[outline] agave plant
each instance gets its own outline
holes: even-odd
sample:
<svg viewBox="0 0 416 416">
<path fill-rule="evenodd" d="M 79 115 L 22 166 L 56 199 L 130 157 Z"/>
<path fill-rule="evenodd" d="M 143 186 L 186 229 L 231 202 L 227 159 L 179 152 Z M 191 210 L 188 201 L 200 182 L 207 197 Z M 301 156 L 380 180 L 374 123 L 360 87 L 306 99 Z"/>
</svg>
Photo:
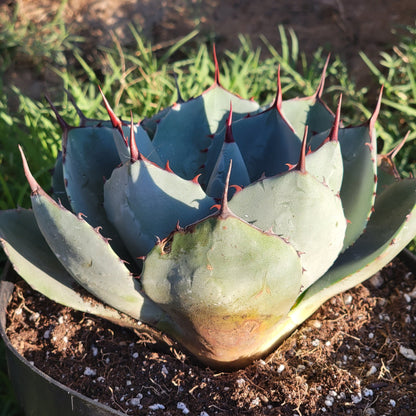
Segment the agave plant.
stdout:
<svg viewBox="0 0 416 416">
<path fill-rule="evenodd" d="M 322 102 L 325 72 L 314 96 L 283 101 L 279 77 L 276 98 L 267 108 L 233 94 L 221 86 L 217 62 L 214 84 L 198 97 L 177 103 L 141 123 L 126 122 L 117 117 L 103 96 L 111 120 L 106 121 L 89 119 L 75 106 L 80 117 L 80 126 L 70 126 L 52 107 L 63 130 L 62 151 L 54 168 L 52 197 L 43 190 L 32 176 L 22 150 L 24 170 L 32 191 L 32 209 L 7 210 L 0 213 L 0 236 L 4 249 L 19 274 L 34 288 L 53 300 L 76 309 L 101 316 L 125 326 L 137 327 L 144 322 L 170 335 L 205 364 L 220 367 L 240 367 L 263 355 L 280 343 L 327 299 L 365 280 L 390 261 L 416 235 L 416 179 L 401 179 L 392 160 L 397 150 L 377 157 L 375 128 L 381 97 L 371 118 L 363 125 L 343 128 L 340 118 L 341 99 L 335 114 Z"/>
</svg>

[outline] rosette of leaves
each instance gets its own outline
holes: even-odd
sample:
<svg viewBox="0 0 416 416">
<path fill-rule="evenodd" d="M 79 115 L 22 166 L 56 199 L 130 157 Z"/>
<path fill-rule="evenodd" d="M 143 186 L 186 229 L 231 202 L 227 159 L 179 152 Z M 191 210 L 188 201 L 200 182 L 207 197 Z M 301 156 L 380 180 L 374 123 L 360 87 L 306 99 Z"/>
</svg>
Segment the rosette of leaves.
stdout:
<svg viewBox="0 0 416 416">
<path fill-rule="evenodd" d="M 254 100 L 246 100 L 222 88 L 217 64 L 215 83 L 198 97 L 177 103 L 141 123 L 125 122 L 116 116 L 105 98 L 104 102 L 110 116 L 108 121 L 87 119 L 78 108 L 81 123 L 76 127 L 67 124 L 52 105 L 63 131 L 62 152 L 57 160 L 53 176 L 53 194 L 49 197 L 32 176 L 22 150 L 24 169 L 32 191 L 32 209 L 7 210 L 0 213 L 0 234 L 3 247 L 18 273 L 34 288 L 53 300 L 76 309 L 101 316 L 125 326 L 136 327 L 143 321 L 170 335 L 205 364 L 220 367 L 240 367 L 265 354 L 283 340 L 327 299 L 362 282 L 390 261 L 416 235 L 416 180 L 400 178 L 393 162 L 394 152 L 387 155 L 376 155 L 375 124 L 381 101 L 368 121 L 356 127 L 343 127 L 340 118 L 341 102 L 334 114 L 322 100 L 325 70 L 316 93 L 311 97 L 283 100 L 279 80 L 277 96 L 272 104 L 262 108 Z"/>
</svg>

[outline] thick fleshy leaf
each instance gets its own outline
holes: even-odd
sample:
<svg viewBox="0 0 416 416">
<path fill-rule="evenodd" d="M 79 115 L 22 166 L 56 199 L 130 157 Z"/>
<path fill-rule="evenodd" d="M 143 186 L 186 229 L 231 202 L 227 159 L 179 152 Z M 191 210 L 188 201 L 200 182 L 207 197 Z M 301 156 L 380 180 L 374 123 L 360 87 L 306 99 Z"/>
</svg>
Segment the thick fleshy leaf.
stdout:
<svg viewBox="0 0 416 416">
<path fill-rule="evenodd" d="M 298 255 L 292 246 L 275 235 L 266 233 L 231 215 L 221 216 L 214 215 L 185 229 L 174 233 L 155 247 L 146 258 L 142 278 L 143 287 L 147 295 L 169 314 L 175 326 L 171 329 L 186 347 L 206 363 L 216 365 L 242 365 L 264 353 L 264 343 L 268 343 L 268 336 L 277 322 L 285 316 L 299 293 L 302 270 Z"/>
<path fill-rule="evenodd" d="M 339 141 L 339 131 L 341 120 L 341 103 L 342 97 L 340 97 L 332 128 L 328 131 L 324 131 L 320 133 L 313 135 L 309 142 L 309 148 L 305 163 L 306 170 L 313 175 L 320 181 L 328 186 L 334 193 L 339 194 L 343 180 L 343 161 L 341 147 Z M 306 135 L 309 131 L 309 130 L 306 131 Z"/>
<path fill-rule="evenodd" d="M 132 275 L 124 263 L 111 248 L 107 240 L 95 229 L 83 219 L 81 215 L 77 216 L 56 203 L 39 185 L 30 173 L 26 160 L 22 152 L 23 163 L 26 177 L 32 190 L 31 198 L 33 211 L 40 230 L 50 248 L 57 258 L 74 279 L 90 293 L 114 308 L 136 319 L 141 319 L 147 322 L 151 320 L 155 321 L 159 319 L 159 311 L 151 301 L 141 294 L 139 282 Z"/>
<path fill-rule="evenodd" d="M 128 162 L 116 169 L 104 186 L 105 198 L 104 206 L 109 219 L 117 229 L 130 253 L 135 259 L 145 255 L 153 248 L 158 238 L 163 239 L 174 229 L 178 223 L 182 226 L 192 223 L 208 215 L 212 206 L 216 202 L 211 198 L 207 197 L 198 183 L 186 180 L 145 160 L 139 160 L 133 163 Z"/>
<path fill-rule="evenodd" d="M 375 210 L 369 221 L 364 234 L 349 248 L 341 255 L 327 273 L 323 276 L 305 292 L 301 296 L 295 307 L 289 314 L 294 322 L 301 323 L 329 298 L 353 287 L 370 277 L 387 264 L 414 238 L 416 231 L 416 179 L 405 179 L 401 181 L 393 183 L 378 195 L 375 204 Z"/>
<path fill-rule="evenodd" d="M 88 222 L 93 227 L 102 227 L 102 234 L 106 237 L 111 239 L 111 244 L 120 256 L 128 261 L 127 253 L 116 230 L 108 220 L 103 206 L 104 198 L 104 181 L 111 176 L 112 171 L 121 163 L 113 140 L 113 129 L 105 127 L 85 127 L 83 128 L 72 128 L 65 132 L 63 138 L 63 171 L 67 194 L 74 212 L 83 214 Z"/>
<path fill-rule="evenodd" d="M 364 230 L 371 214 L 375 198 L 377 182 L 377 167 L 376 138 L 374 130 L 374 124 L 377 111 L 368 122 L 360 126 L 356 127 L 341 128 L 338 132 L 338 139 L 340 143 L 342 156 L 342 163 L 344 168 L 343 179 L 340 194 L 344 210 L 345 216 L 348 222 L 344 245 L 344 250 L 354 243 Z M 320 146 L 321 140 L 329 133 L 325 132 L 318 135 L 312 136 L 310 144 L 313 151 Z"/>
<path fill-rule="evenodd" d="M 162 167 L 162 162 L 155 149 L 150 139 L 148 134 L 141 125 L 136 124 L 134 127 L 134 136 L 137 147 L 140 153 L 153 162 Z M 118 129 L 114 128 L 113 131 L 114 139 L 121 162 L 123 163 L 130 160 L 130 138 L 131 133 L 129 125 L 123 125 L 122 127 L 124 139 Z"/>
<path fill-rule="evenodd" d="M 327 185 L 335 193 L 339 193 L 341 188 L 343 177 L 343 163 L 340 144 L 336 141 L 328 141 L 315 151 L 308 154 L 305 159 L 306 166 L 306 170 L 321 182 Z"/>
<path fill-rule="evenodd" d="M 363 232 L 371 215 L 376 193 L 377 173 L 376 136 L 368 124 L 358 127 L 340 129 L 339 138 L 343 158 L 344 172 L 343 181 L 340 194 L 348 224 L 344 244 L 344 249 L 350 246 Z"/>
<path fill-rule="evenodd" d="M 304 270 L 302 281 L 302 288 L 305 289 L 322 275 L 330 267 L 337 257 L 342 247 L 346 227 L 346 223 L 340 198 L 327 186 L 318 181 L 314 176 L 308 173 L 304 173 L 296 169 L 284 174 L 258 181 L 239 192 L 232 198 L 229 204 L 231 210 L 244 220 L 263 230 L 271 230 L 275 233 L 287 239 L 301 254 L 301 260 Z"/>
<path fill-rule="evenodd" d="M 66 193 L 63 171 L 62 152 L 59 152 L 53 169 L 52 178 L 52 192 L 53 192 L 52 196 L 56 201 L 60 203 L 69 210 L 72 210 L 69 200 Z"/>
<path fill-rule="evenodd" d="M 242 188 L 248 185 L 250 181 L 246 166 L 238 146 L 235 142 L 229 142 L 225 141 L 213 170 L 206 189 L 206 194 L 214 198 L 221 198 L 223 193 L 230 161 L 232 161 L 232 167 L 230 179 L 230 183 L 234 185 Z"/>
<path fill-rule="evenodd" d="M 103 195 L 103 187 L 105 179 L 109 178 L 112 172 L 120 163 L 116 148 L 114 144 L 112 129 L 96 127 L 85 127 L 83 128 L 72 128 L 64 132 L 63 145 L 64 150 L 63 155 L 63 167 L 64 179 L 68 196 L 74 211 L 86 215 L 93 226 L 103 225 L 102 217 L 106 215 L 102 209 Z"/>
<path fill-rule="evenodd" d="M 57 259 L 49 247 L 39 229 L 32 211 L 23 209 L 0 212 L 0 240 L 15 270 L 31 287 L 56 302 L 74 309 L 103 317 L 124 326 L 132 326 L 137 325 L 135 321 L 122 315 L 117 311 L 102 304 L 95 299 L 91 301 L 77 291 L 76 282 Z"/>
<path fill-rule="evenodd" d="M 247 168 L 251 181 L 259 179 L 263 173 L 269 177 L 288 170 L 287 164 L 295 164 L 299 156 L 301 145 L 301 140 L 283 118 L 279 109 L 274 106 L 259 114 L 242 119 L 233 124 L 233 131 L 235 140 L 239 147 Z"/>
<path fill-rule="evenodd" d="M 257 110 L 259 106 L 254 101 L 246 100 L 232 94 L 217 84 L 215 84 L 200 96 L 183 103 L 175 104 L 159 123 L 153 140 L 153 144 L 163 163 L 169 162 L 173 171 L 184 179 L 191 179 L 199 173 L 206 160 L 207 155 L 206 151 L 211 143 L 211 136 L 223 128 L 230 108 L 230 101 L 232 105 L 234 119 L 238 119 Z"/>
<path fill-rule="evenodd" d="M 334 115 L 323 102 L 320 98 L 315 95 L 314 96 L 305 98 L 297 98 L 283 101 L 281 109 L 282 113 L 287 121 L 293 128 L 297 136 L 301 139 L 307 125 L 310 137 L 317 132 L 321 132 L 330 129 L 334 120 Z"/>
<path fill-rule="evenodd" d="M 153 139 L 156 132 L 157 126 L 163 117 L 164 118 L 171 108 L 172 107 L 168 107 L 163 109 L 154 115 L 148 118 L 143 119 L 141 123 L 141 124 L 143 128 L 147 133 L 150 138 Z M 178 102 L 182 104 L 183 101 Z"/>
</svg>

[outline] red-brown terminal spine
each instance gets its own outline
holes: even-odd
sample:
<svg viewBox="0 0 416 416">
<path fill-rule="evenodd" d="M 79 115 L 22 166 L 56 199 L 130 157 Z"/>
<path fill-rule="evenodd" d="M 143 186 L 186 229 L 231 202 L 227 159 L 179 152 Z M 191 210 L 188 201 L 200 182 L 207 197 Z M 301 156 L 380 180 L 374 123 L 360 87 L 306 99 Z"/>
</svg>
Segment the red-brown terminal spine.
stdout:
<svg viewBox="0 0 416 416">
<path fill-rule="evenodd" d="M 116 115 L 111 107 L 102 90 L 100 87 L 98 87 L 102 97 L 104 105 L 110 118 L 112 124 L 114 128 L 116 128 L 120 133 L 124 141 L 126 146 L 129 146 L 128 141 L 124 135 L 124 133 L 122 127 L 122 122 Z"/>
<path fill-rule="evenodd" d="M 133 163 L 138 160 L 139 160 L 140 156 L 135 139 L 134 130 L 133 116 L 131 111 L 130 133 L 130 152 L 131 162 Z"/>
<path fill-rule="evenodd" d="M 317 98 L 321 99 L 322 97 L 323 92 L 325 84 L 326 74 L 330 58 L 330 54 L 329 54 L 325 62 L 324 67 L 322 71 L 320 82 L 317 89 L 315 93 L 315 98 Z"/>
<path fill-rule="evenodd" d="M 338 139 L 340 125 L 341 121 L 341 110 L 342 98 L 342 94 L 340 94 L 340 96 L 338 100 L 337 108 L 333 125 L 328 136 L 322 143 L 320 147 L 324 145 L 326 143 L 330 141 L 334 142 L 338 142 L 339 137 Z"/>
<path fill-rule="evenodd" d="M 231 214 L 231 212 L 228 206 L 228 191 L 230 178 L 232 167 L 232 160 L 230 160 L 229 166 L 225 182 L 223 195 L 222 197 L 221 204 L 219 210 L 219 218 L 224 219 L 228 218 Z"/>
<path fill-rule="evenodd" d="M 302 173 L 306 173 L 306 145 L 308 133 L 308 126 L 305 126 L 304 136 L 303 137 L 300 155 L 299 160 L 296 166 L 296 169 L 300 171 Z"/>
<path fill-rule="evenodd" d="M 232 131 L 232 103 L 230 100 L 230 109 L 226 124 L 225 141 L 227 143 L 233 143 L 235 142 Z"/>
<path fill-rule="evenodd" d="M 218 61 L 216 51 L 215 42 L 213 45 L 213 56 L 215 68 L 215 73 L 214 84 L 221 86 L 220 79 L 220 73 Z"/>
</svg>

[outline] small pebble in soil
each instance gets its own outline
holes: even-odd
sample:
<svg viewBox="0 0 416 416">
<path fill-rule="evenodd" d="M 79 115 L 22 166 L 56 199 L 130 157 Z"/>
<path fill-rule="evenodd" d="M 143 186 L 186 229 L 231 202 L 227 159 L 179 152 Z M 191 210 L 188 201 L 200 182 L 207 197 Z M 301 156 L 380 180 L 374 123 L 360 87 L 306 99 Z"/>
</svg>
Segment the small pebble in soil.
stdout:
<svg viewBox="0 0 416 416">
<path fill-rule="evenodd" d="M 96 374 L 96 370 L 89 368 L 91 367 L 86 367 L 84 371 L 84 375 L 87 376 L 95 376 Z"/>
<path fill-rule="evenodd" d="M 36 312 L 36 313 L 31 314 L 29 318 L 30 321 L 34 321 L 34 322 L 38 320 L 40 316 L 40 314 Z"/>
<path fill-rule="evenodd" d="M 322 326 L 322 322 L 318 320 L 313 320 L 310 322 L 315 328 L 320 329 Z"/>
<path fill-rule="evenodd" d="M 260 399 L 257 397 L 251 401 L 251 405 L 252 407 L 256 407 L 260 405 L 261 403 Z"/>
<path fill-rule="evenodd" d="M 377 367 L 373 365 L 372 365 L 368 371 L 367 371 L 366 375 L 367 377 L 372 375 L 376 373 L 377 371 Z"/>
<path fill-rule="evenodd" d="M 137 408 L 142 409 L 141 401 L 143 397 L 144 396 L 140 393 L 134 398 L 130 399 L 129 404 L 132 406 L 139 407 Z"/>
<path fill-rule="evenodd" d="M 177 409 L 182 410 L 182 413 L 185 414 L 189 414 L 190 412 L 185 403 L 181 402 L 178 402 L 177 405 Z"/>
<path fill-rule="evenodd" d="M 344 304 L 347 305 L 351 304 L 353 299 L 351 294 L 346 294 L 343 296 Z"/>
<path fill-rule="evenodd" d="M 334 401 L 334 397 L 333 397 L 329 395 L 327 395 L 325 401 L 326 402 L 324 402 L 327 407 L 331 407 L 333 405 Z"/>
<path fill-rule="evenodd" d="M 161 404 L 156 403 L 156 404 L 151 405 L 150 404 L 149 409 L 154 410 L 164 410 L 165 408 L 165 406 Z"/>
<path fill-rule="evenodd" d="M 396 405 L 396 401 L 392 399 L 391 398 L 389 402 L 392 407 L 395 407 Z"/>
<path fill-rule="evenodd" d="M 285 365 L 284 364 L 280 364 L 277 370 L 278 373 L 282 373 L 285 369 Z"/>
<path fill-rule="evenodd" d="M 378 289 L 379 288 L 383 285 L 384 281 L 383 277 L 379 274 L 381 273 L 376 273 L 373 277 L 369 279 L 369 281 L 373 287 Z"/>
<path fill-rule="evenodd" d="M 168 374 L 169 373 L 168 370 L 165 365 L 163 365 L 161 370 L 162 374 L 166 377 Z"/>
<path fill-rule="evenodd" d="M 352 402 L 355 404 L 357 404 L 361 402 L 362 400 L 362 396 L 361 392 L 358 392 L 356 395 L 352 394 L 351 397 Z"/>
<path fill-rule="evenodd" d="M 372 389 L 364 388 L 363 391 L 363 395 L 366 397 L 372 397 L 373 395 L 374 394 Z"/>
<path fill-rule="evenodd" d="M 405 346 L 400 345 L 399 351 L 401 355 L 402 355 L 409 360 L 414 361 L 416 361 L 416 355 L 413 349 L 404 347 Z"/>
<path fill-rule="evenodd" d="M 236 380 L 236 383 L 239 388 L 243 388 L 245 385 L 245 380 L 242 378 L 240 378 Z"/>
</svg>

